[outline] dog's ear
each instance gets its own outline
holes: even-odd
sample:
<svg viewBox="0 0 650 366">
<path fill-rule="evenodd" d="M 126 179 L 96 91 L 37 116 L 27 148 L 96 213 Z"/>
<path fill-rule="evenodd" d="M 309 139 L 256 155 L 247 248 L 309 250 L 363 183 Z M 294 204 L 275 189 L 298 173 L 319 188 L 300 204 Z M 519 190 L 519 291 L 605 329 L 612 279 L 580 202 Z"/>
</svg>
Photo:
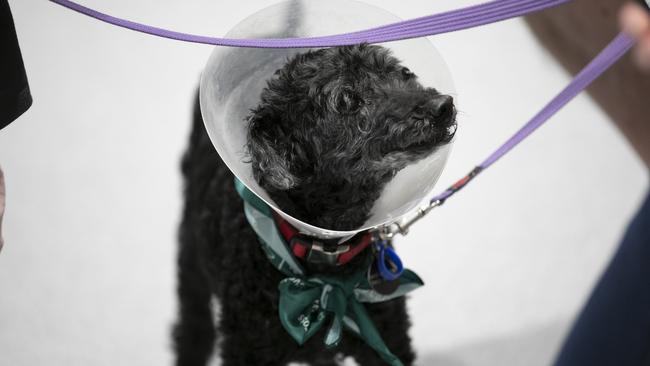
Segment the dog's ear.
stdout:
<svg viewBox="0 0 650 366">
<path fill-rule="evenodd" d="M 272 112 L 270 107 L 261 106 L 251 111 L 248 117 L 248 135 L 247 148 L 254 176 L 262 188 L 282 191 L 294 188 L 299 182 L 299 178 L 290 172 L 291 160 L 290 152 L 292 151 L 290 142 L 276 113 Z"/>
</svg>

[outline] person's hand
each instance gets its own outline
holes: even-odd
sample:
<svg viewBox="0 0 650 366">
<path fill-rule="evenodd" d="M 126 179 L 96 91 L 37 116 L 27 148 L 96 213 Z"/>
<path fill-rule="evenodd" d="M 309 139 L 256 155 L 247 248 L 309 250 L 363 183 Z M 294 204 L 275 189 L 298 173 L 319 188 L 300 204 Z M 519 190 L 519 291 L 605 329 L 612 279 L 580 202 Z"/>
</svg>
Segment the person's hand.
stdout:
<svg viewBox="0 0 650 366">
<path fill-rule="evenodd" d="M 639 41 L 634 53 L 635 60 L 638 65 L 645 70 L 650 71 L 650 13 L 649 13 L 639 5 L 634 3 L 626 3 L 620 11 L 620 21 L 623 31 L 633 36 Z"/>
<path fill-rule="evenodd" d="M 1 167 L 0 169 L 0 251 L 1 251 L 4 243 L 2 235 L 2 220 L 5 208 L 5 195 L 6 191 L 5 190 L 4 177 Z"/>
</svg>

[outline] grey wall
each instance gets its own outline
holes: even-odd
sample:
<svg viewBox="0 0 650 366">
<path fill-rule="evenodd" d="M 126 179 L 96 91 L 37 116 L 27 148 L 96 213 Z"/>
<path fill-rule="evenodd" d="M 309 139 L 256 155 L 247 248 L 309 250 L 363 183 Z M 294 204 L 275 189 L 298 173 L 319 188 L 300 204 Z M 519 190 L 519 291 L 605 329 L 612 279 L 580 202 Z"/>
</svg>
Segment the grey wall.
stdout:
<svg viewBox="0 0 650 366">
<path fill-rule="evenodd" d="M 5 225 L 6 245 L 0 256 L 0 365 L 157 365 L 171 363 L 169 330 L 174 318 L 175 234 L 181 211 L 179 160 L 187 138 L 193 92 L 211 47 L 160 39 L 108 26 L 42 0 L 11 0 L 35 103 L 26 115 L 0 133 L 0 161 L 6 174 L 8 197 Z M 526 142 L 397 243 L 404 262 L 420 274 L 428 285 L 412 296 L 410 307 L 414 322 L 412 335 L 425 365 L 548 365 L 571 321 L 608 258 L 648 184 L 642 165 L 607 118 L 586 96 L 581 96 Z M 443 188 L 467 172 L 547 102 L 570 78 L 536 43 L 521 20 L 514 21 L 432 38 L 447 60 L 455 78 L 461 106 L 457 144 L 439 186 Z M 133 20 L 181 31 L 221 36 L 243 17 L 270 3 L 265 1 L 83 0 L 83 4 Z M 404 1 L 370 0 L 406 19 L 480 1 Z"/>
</svg>

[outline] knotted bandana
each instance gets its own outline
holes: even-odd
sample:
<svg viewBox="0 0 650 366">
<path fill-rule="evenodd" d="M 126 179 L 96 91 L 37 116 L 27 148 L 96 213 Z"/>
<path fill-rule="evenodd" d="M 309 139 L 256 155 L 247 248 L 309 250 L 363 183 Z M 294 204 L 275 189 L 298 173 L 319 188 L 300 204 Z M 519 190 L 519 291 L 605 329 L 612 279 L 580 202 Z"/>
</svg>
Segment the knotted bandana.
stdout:
<svg viewBox="0 0 650 366">
<path fill-rule="evenodd" d="M 413 271 L 407 270 L 397 279 L 398 285 L 396 290 L 388 295 L 378 293 L 370 285 L 367 278 L 368 269 L 372 262 L 372 256 L 368 258 L 358 271 L 345 276 L 308 275 L 292 254 L 276 227 L 271 208 L 242 184 L 239 180 L 235 179 L 235 187 L 244 201 L 245 214 L 250 224 L 258 236 L 261 245 L 268 258 L 274 266 L 288 277 L 281 281 L 278 287 L 280 293 L 279 302 L 279 317 L 284 328 L 298 344 L 302 345 L 322 328 L 326 326 L 325 346 L 329 348 L 337 346 L 342 338 L 343 327 L 362 338 L 388 365 L 401 366 L 402 362 L 388 349 L 369 316 L 362 302 L 373 303 L 387 301 L 401 296 L 423 285 L 422 281 Z"/>
</svg>

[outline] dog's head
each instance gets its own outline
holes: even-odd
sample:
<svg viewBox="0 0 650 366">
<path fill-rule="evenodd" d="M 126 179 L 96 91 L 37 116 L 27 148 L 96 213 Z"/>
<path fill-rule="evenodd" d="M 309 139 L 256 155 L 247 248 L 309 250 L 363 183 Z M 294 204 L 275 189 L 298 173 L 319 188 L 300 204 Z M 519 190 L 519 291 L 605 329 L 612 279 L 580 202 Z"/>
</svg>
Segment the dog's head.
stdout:
<svg viewBox="0 0 650 366">
<path fill-rule="evenodd" d="M 316 50 L 296 55 L 277 71 L 262 93 L 260 105 L 253 109 L 249 117 L 247 149 L 251 160 L 254 177 L 284 211 L 301 220 L 323 228 L 338 230 L 352 230 L 362 225 L 386 183 L 403 167 L 434 152 L 437 147 L 450 141 L 456 130 L 456 112 L 452 97 L 422 86 L 414 74 L 381 46 L 359 45 Z"/>
</svg>

